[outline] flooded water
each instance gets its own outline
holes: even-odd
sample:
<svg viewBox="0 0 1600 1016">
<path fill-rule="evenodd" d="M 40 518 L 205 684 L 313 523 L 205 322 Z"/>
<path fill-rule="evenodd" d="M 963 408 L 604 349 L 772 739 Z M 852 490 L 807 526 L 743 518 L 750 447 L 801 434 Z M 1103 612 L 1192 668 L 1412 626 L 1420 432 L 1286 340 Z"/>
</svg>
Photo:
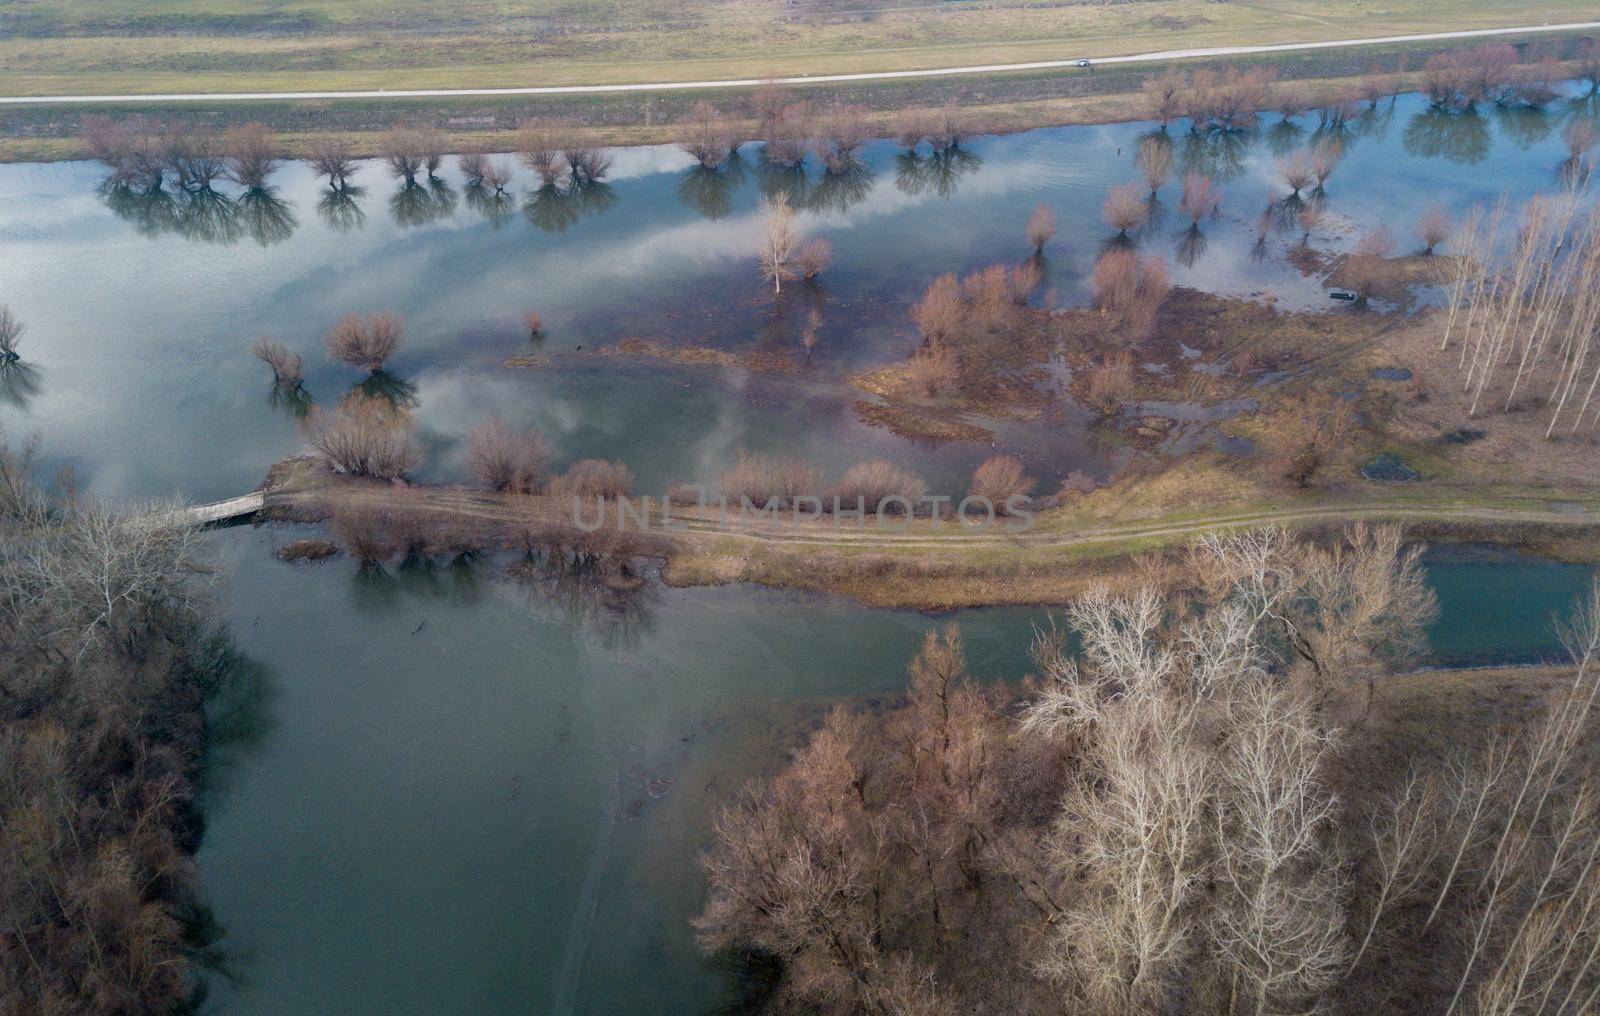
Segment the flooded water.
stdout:
<svg viewBox="0 0 1600 1016">
<path fill-rule="evenodd" d="M 390 364 L 391 389 L 415 401 L 432 479 L 461 479 L 463 435 L 490 413 L 541 428 L 559 464 L 594 454 L 628 460 L 646 488 L 713 479 L 741 447 L 811 456 L 835 475 L 849 462 L 881 454 L 918 469 L 936 486 L 955 486 L 990 449 L 988 441 L 924 446 L 862 423 L 842 374 L 903 357 L 918 343 L 905 309 L 935 275 L 1029 256 L 1022 225 L 1038 202 L 1055 208 L 1062 228 L 1046 252 L 1042 299 L 1081 303 L 1092 263 L 1111 232 L 1098 217 L 1107 188 L 1138 176 L 1133 156 L 1151 127 L 1134 124 L 1045 130 L 972 141 L 957 157 L 908 159 L 887 142 L 867 147 L 863 172 L 845 179 L 765 170 L 757 146 L 746 146 L 736 169 L 707 177 L 674 148 L 621 149 L 606 183 L 581 195 L 541 193 L 521 169 L 503 207 L 471 201 L 453 165 L 421 205 L 373 163 L 355 175 L 362 194 L 330 210 L 327 187 L 301 163 L 279 169 L 270 196 L 139 195 L 100 186 L 105 172 L 93 163 L 0 166 L 0 296 L 27 324 L 28 377 L 0 385 L 0 424 L 49 434 L 49 451 L 94 492 L 133 497 L 181 491 L 201 500 L 233 495 L 256 484 L 270 463 L 300 448 L 292 412 L 270 404 L 266 369 L 248 354 L 256 338 L 270 335 L 303 355 L 311 398 L 331 404 L 361 378 L 327 361 L 321 336 L 345 312 L 393 309 L 405 318 L 409 344 Z M 1320 196 L 1327 216 L 1312 245 L 1344 250 L 1361 229 L 1385 224 L 1406 249 L 1411 225 L 1436 200 L 1460 213 L 1474 203 L 1560 187 L 1561 127 L 1573 116 L 1595 116 L 1594 101 L 1573 101 L 1546 112 L 1443 116 L 1407 96 L 1338 132 L 1346 154 Z M 1321 308 L 1329 303 L 1319 277 L 1302 275 L 1287 258 L 1302 239 L 1292 221 L 1257 248 L 1256 221 L 1286 194 L 1275 159 L 1320 138 L 1311 116 L 1284 125 L 1268 114 L 1257 133 L 1198 137 L 1176 124 L 1165 137 L 1176 166 L 1138 243 L 1171 262 L 1176 283 L 1229 294 L 1271 292 L 1284 302 Z M 835 262 L 817 287 L 794 284 L 776 301 L 758 275 L 752 246 L 762 190 L 791 194 L 805 233 L 833 241 Z M 806 366 L 782 377 L 589 355 L 627 338 L 783 355 L 804 366 L 800 332 L 813 305 L 822 313 L 821 339 Z M 1048 486 L 1074 468 L 1103 475 L 1112 452 L 1085 435 L 1085 416 L 1067 409 L 1044 425 L 999 425 L 996 443 L 1021 455 Z M 1221 211 L 1194 235 L 1177 212 L 1179 179 L 1189 169 L 1213 174 L 1223 188 Z M 546 338 L 535 346 L 522 320 L 530 309 L 544 317 Z M 501 364 L 515 354 L 548 358 L 544 366 L 510 371 Z"/>
<path fill-rule="evenodd" d="M 432 479 L 463 480 L 462 438 L 489 414 L 541 428 L 559 465 L 584 456 L 624 458 L 652 492 L 675 480 L 710 480 L 743 448 L 806 455 L 836 473 L 856 459 L 883 454 L 951 486 L 992 450 L 986 441 L 923 446 L 862 423 L 844 374 L 904 356 L 916 343 L 905 309 L 935 275 L 1028 256 L 1022 224 L 1040 201 L 1056 209 L 1062 229 L 1046 253 L 1047 300 L 1079 303 L 1108 230 L 1098 220 L 1105 189 L 1136 176 L 1133 158 L 1148 124 L 1045 130 L 973 141 L 958 157 L 908 159 L 883 142 L 866 150 L 866 171 L 846 179 L 765 172 L 752 145 L 737 170 L 707 177 L 671 148 L 621 150 L 605 187 L 572 194 L 533 191 L 523 171 L 508 202 L 468 195 L 455 173 L 419 195 L 364 165 L 358 195 L 333 195 L 299 163 L 283 167 L 269 196 L 138 195 L 101 187 L 103 170 L 88 163 L 0 166 L 0 299 L 27 322 L 27 373 L 0 378 L 0 423 L 10 435 L 41 432 L 48 456 L 102 496 L 224 498 L 255 486 L 273 461 L 300 450 L 292 411 L 269 402 L 267 376 L 248 348 L 266 334 L 302 353 L 312 398 L 330 404 L 360 378 L 326 361 L 320 337 L 346 311 L 397 310 L 410 338 L 384 382 L 415 405 Z M 235 528 L 216 537 L 230 571 L 228 615 L 254 670 L 215 710 L 216 747 L 205 777 L 207 831 L 199 857 L 205 892 L 227 932 L 228 975 L 213 978 L 213 1008 L 232 1013 L 694 1012 L 726 1000 L 726 976 L 697 955 L 686 923 L 702 893 L 693 863 L 715 809 L 752 772 L 775 763 L 785 734 L 832 698 L 898 694 L 906 661 L 933 618 L 740 587 L 674 592 L 653 583 L 622 618 L 583 599 L 530 593 L 494 578 L 492 564 L 362 572 L 346 561 L 290 567 L 270 555 L 285 534 Z M 1541 114 L 1438 116 L 1407 96 L 1344 131 L 1345 157 L 1320 197 L 1329 216 L 1313 242 L 1336 251 L 1377 223 L 1404 234 L 1434 200 L 1460 214 L 1474 202 L 1559 188 L 1562 124 L 1595 109 L 1577 101 Z M 1170 131 L 1177 170 L 1139 244 L 1169 260 L 1178 284 L 1320 308 L 1328 303 L 1320 280 L 1293 267 L 1294 227 L 1256 244 L 1257 217 L 1286 194 L 1273 160 L 1314 139 L 1314 118 L 1282 126 L 1270 115 L 1256 134 L 1205 139 Z M 1534 658 L 1554 649 L 1544 622 L 1577 598 L 1589 571 L 1506 555 L 1452 551 L 1428 558 L 1445 613 L 1433 635 L 1439 662 Z M 834 242 L 835 264 L 815 289 L 797 284 L 776 301 L 758 276 L 752 248 L 762 190 L 789 193 L 806 232 Z M 1075 468 L 1103 475 L 1113 456 L 1070 411 L 1042 426 L 996 426 L 996 445 L 1022 455 L 1047 484 Z M 1039 610 L 987 610 L 959 614 L 974 670 L 985 677 L 1019 677 Z M 789 356 L 800 367 L 778 376 L 586 354 L 626 338 Z M 1190 168 L 1218 178 L 1222 213 L 1191 232 L 1177 214 L 1177 177 Z M 806 365 L 799 327 L 819 307 L 824 336 Z M 544 317 L 546 338 L 533 344 L 522 321 L 530 309 Z M 504 360 L 529 354 L 540 364 L 511 370 Z"/>
</svg>

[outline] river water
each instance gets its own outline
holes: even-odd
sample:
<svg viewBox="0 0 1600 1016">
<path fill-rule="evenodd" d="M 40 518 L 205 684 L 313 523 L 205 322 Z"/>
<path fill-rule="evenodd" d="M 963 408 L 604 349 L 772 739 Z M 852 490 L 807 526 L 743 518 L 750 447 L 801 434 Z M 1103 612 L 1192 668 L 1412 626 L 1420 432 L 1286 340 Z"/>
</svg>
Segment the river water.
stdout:
<svg viewBox="0 0 1600 1016">
<path fill-rule="evenodd" d="M 387 382 L 416 405 L 432 480 L 464 480 L 462 438 L 490 413 L 542 429 L 557 465 L 594 454 L 629 461 L 646 489 L 713 477 L 743 448 L 802 454 L 830 468 L 882 454 L 956 489 L 988 443 L 916 444 L 862 423 L 840 376 L 906 354 L 916 342 L 904 309 L 935 274 L 1028 256 L 1021 227 L 1033 205 L 1048 201 L 1063 224 L 1044 264 L 1052 300 L 1078 303 L 1106 232 L 1097 215 L 1106 188 L 1134 176 L 1132 157 L 1148 124 L 1054 129 L 973 141 L 959 159 L 908 161 L 885 143 L 868 147 L 866 172 L 843 182 L 764 172 L 752 145 L 739 172 L 707 179 L 673 149 L 622 149 L 605 190 L 551 196 L 519 178 L 505 207 L 468 200 L 458 175 L 419 197 L 365 165 L 354 213 L 298 163 L 279 170 L 273 195 L 218 201 L 109 191 L 91 163 L 0 166 L 0 299 L 27 322 L 27 372 L 0 377 L 0 423 L 13 438 L 37 430 L 50 460 L 100 496 L 221 498 L 252 488 L 272 462 L 300 449 L 292 412 L 276 404 L 249 344 L 267 334 L 302 352 L 311 397 L 328 404 L 359 380 L 321 355 L 321 334 L 347 310 L 396 309 L 410 337 Z M 236 528 L 216 535 L 228 571 L 226 613 L 252 666 L 215 709 L 216 746 L 204 780 L 207 828 L 199 859 L 205 892 L 227 934 L 228 973 L 212 979 L 214 1009 L 241 1013 L 674 1012 L 703 1010 L 726 998 L 726 976 L 696 954 L 686 921 L 701 899 L 694 862 L 715 809 L 831 699 L 893 696 L 930 617 L 742 587 L 669 591 L 653 581 L 621 616 L 586 596 L 532 592 L 499 579 L 496 561 L 363 572 L 346 560 L 291 567 L 272 557 L 285 532 Z M 1346 249 L 1362 229 L 1384 223 L 1401 238 L 1434 200 L 1462 213 L 1471 203 L 1559 188 L 1564 123 L 1596 112 L 1587 100 L 1536 113 L 1441 117 L 1406 96 L 1345 131 L 1346 156 L 1328 185 L 1323 248 Z M 1179 284 L 1321 308 L 1326 293 L 1286 261 L 1298 230 L 1252 250 L 1258 213 L 1285 194 L 1273 158 L 1314 137 L 1313 118 L 1283 127 L 1270 115 L 1257 135 L 1197 142 L 1173 127 L 1176 161 L 1219 178 L 1225 202 L 1199 244 L 1179 226 L 1175 183 L 1142 246 L 1167 258 Z M 1450 551 L 1427 559 L 1445 611 L 1432 640 L 1439 663 L 1534 658 L 1553 651 L 1546 621 L 1580 595 L 1588 570 L 1497 553 Z M 806 232 L 833 240 L 836 262 L 819 287 L 771 297 L 754 269 L 755 203 L 763 188 L 792 194 Z M 799 357 L 799 326 L 813 305 L 824 315 L 823 339 L 804 368 L 780 377 L 582 354 L 627 337 Z M 1089 436 L 1083 416 L 1067 411 L 1035 427 L 996 425 L 997 444 L 1022 455 L 1047 484 L 1074 468 L 1104 474 L 1115 452 Z M 976 674 L 1016 679 L 1043 611 L 1005 609 L 958 614 Z M 521 323 L 528 309 L 544 316 L 547 337 L 536 346 Z M 546 358 L 538 368 L 506 369 L 517 354 Z"/>
</svg>

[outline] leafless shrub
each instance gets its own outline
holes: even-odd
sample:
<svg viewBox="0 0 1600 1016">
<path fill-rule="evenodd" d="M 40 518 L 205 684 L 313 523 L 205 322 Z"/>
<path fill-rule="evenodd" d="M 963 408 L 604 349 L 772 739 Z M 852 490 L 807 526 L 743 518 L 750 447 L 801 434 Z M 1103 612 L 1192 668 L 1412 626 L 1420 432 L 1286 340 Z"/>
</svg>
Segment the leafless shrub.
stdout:
<svg viewBox="0 0 1600 1016">
<path fill-rule="evenodd" d="M 217 132 L 205 127 L 186 127 L 176 124 L 168 124 L 160 141 L 160 150 L 167 169 L 175 176 L 181 187 L 198 190 L 209 188 L 226 173 L 228 164 Z"/>
<path fill-rule="evenodd" d="M 1170 283 L 1165 263 L 1156 258 L 1140 258 L 1129 250 L 1114 250 L 1106 253 L 1095 264 L 1091 281 L 1094 304 L 1104 314 L 1115 317 L 1131 338 L 1137 341 L 1149 335 L 1154 326 L 1157 315 L 1170 287 Z"/>
<path fill-rule="evenodd" d="M 541 315 L 534 311 L 527 311 L 524 316 L 524 322 L 529 331 L 531 337 L 538 337 L 543 331 L 543 323 Z"/>
<path fill-rule="evenodd" d="M 1311 234 L 1325 223 L 1326 216 L 1323 210 L 1313 205 L 1307 205 L 1298 213 L 1298 220 L 1302 230 L 1302 236 L 1301 241 L 1302 245 L 1309 244 Z"/>
<path fill-rule="evenodd" d="M 1600 139 L 1600 130 L 1591 120 L 1574 118 L 1563 130 L 1562 138 L 1568 149 L 1570 159 L 1575 163 L 1586 159 L 1589 153 Z"/>
<path fill-rule="evenodd" d="M 1188 76 L 1178 68 L 1170 68 L 1158 75 L 1145 78 L 1140 87 L 1145 100 L 1148 115 L 1165 127 L 1174 119 L 1181 115 L 1187 104 L 1186 95 L 1190 88 Z"/>
<path fill-rule="evenodd" d="M 934 129 L 929 117 L 926 113 L 911 111 L 902 114 L 894 130 L 894 136 L 898 144 L 908 152 L 914 154 L 922 141 L 928 139 Z"/>
<path fill-rule="evenodd" d="M 1013 498 L 1024 498 L 1031 494 L 1037 481 L 1026 475 L 1021 459 L 1005 454 L 997 454 L 986 459 L 974 471 L 969 488 L 969 493 L 974 496 L 987 498 L 1001 514 L 1007 511 L 1007 503 Z"/>
<path fill-rule="evenodd" d="M 517 138 L 517 150 L 524 164 L 538 173 L 544 185 L 553 185 L 568 170 L 557 131 L 549 122 L 533 117 L 520 126 Z"/>
<path fill-rule="evenodd" d="M 1291 405 L 1272 433 L 1271 441 L 1279 475 L 1295 488 L 1309 488 L 1332 454 L 1344 447 L 1354 427 L 1355 413 L 1350 401 L 1320 392 L 1312 392 Z"/>
<path fill-rule="evenodd" d="M 1309 155 L 1303 151 L 1296 151 L 1287 159 L 1278 161 L 1279 171 L 1294 194 L 1298 194 L 1312 183 L 1314 176 Z"/>
<path fill-rule="evenodd" d="M 859 150 L 868 137 L 866 112 L 862 107 L 840 103 L 831 107 L 818 118 L 816 150 L 827 172 L 835 174 L 845 173 L 859 165 Z"/>
<path fill-rule="evenodd" d="M 947 345 L 940 344 L 917 350 L 908 361 L 906 369 L 908 378 L 927 396 L 935 396 L 954 386 L 959 379 L 959 359 L 954 350 Z"/>
<path fill-rule="evenodd" d="M 1031 213 L 1026 225 L 1026 235 L 1028 243 L 1038 252 L 1042 251 L 1056 233 L 1057 225 L 1055 213 L 1048 205 L 1041 203 Z"/>
<path fill-rule="evenodd" d="M 599 148 L 575 146 L 570 141 L 562 152 L 573 179 L 585 182 L 594 182 L 603 179 L 609 171 L 612 163 L 612 156 L 604 150 Z"/>
<path fill-rule="evenodd" d="M 1122 404 L 1133 392 L 1133 360 L 1131 354 L 1122 352 L 1110 355 L 1090 370 L 1087 388 L 1087 402 L 1109 417 L 1120 413 Z"/>
<path fill-rule="evenodd" d="M 910 309 L 910 315 L 922 334 L 926 345 L 938 345 L 954 338 L 959 331 L 965 312 L 965 304 L 962 298 L 960 284 L 953 273 L 945 273 L 934 280 L 925 291 L 923 295 Z"/>
<path fill-rule="evenodd" d="M 634 481 L 633 472 L 621 462 L 593 459 L 585 459 L 574 463 L 565 473 L 551 478 L 548 484 L 548 494 L 560 500 L 622 497 L 631 493 Z"/>
<path fill-rule="evenodd" d="M 704 169 L 713 170 L 720 168 L 727 159 L 735 144 L 728 124 L 711 103 L 701 100 L 693 105 L 689 119 L 684 128 L 679 146 Z"/>
<path fill-rule="evenodd" d="M 1314 145 L 1310 151 L 1310 167 L 1319 188 L 1323 187 L 1342 159 L 1344 153 L 1343 144 L 1335 138 L 1328 138 Z"/>
<path fill-rule="evenodd" d="M 469 184 L 476 183 L 481 184 L 490 164 L 487 154 L 482 152 L 467 152 L 458 156 L 458 167 Z"/>
<path fill-rule="evenodd" d="M 252 354 L 270 367 L 273 372 L 275 383 L 286 388 L 298 387 L 303 381 L 302 361 L 300 356 L 281 343 L 262 337 L 252 347 Z"/>
<path fill-rule="evenodd" d="M 380 150 L 383 161 L 394 177 L 410 182 L 424 169 L 425 157 L 423 151 L 425 144 L 420 131 L 397 127 L 387 132 L 380 140 Z"/>
<path fill-rule="evenodd" d="M 307 439 L 335 469 L 353 476 L 368 476 L 383 479 L 400 478 L 422 462 L 421 452 L 413 439 L 411 418 L 405 412 L 396 410 L 385 401 L 372 399 L 350 400 L 331 412 L 314 408 L 301 424 Z"/>
<path fill-rule="evenodd" d="M 470 433 L 467 460 L 469 468 L 478 481 L 492 490 L 516 493 L 530 493 L 538 490 L 547 456 L 546 445 L 538 433 L 532 430 L 514 430 L 496 417 L 477 426 Z"/>
<path fill-rule="evenodd" d="M 972 127 L 952 98 L 936 111 L 931 118 L 928 137 L 935 152 L 942 152 L 958 147 L 972 132 Z"/>
<path fill-rule="evenodd" d="M 258 190 L 264 187 L 267 179 L 279 163 L 278 150 L 275 142 L 267 128 L 258 122 L 228 127 L 222 135 L 221 144 L 227 153 L 229 178 L 248 190 Z"/>
<path fill-rule="evenodd" d="M 1126 235 L 1129 230 L 1136 229 L 1145 222 L 1149 211 L 1144 194 L 1137 183 L 1130 182 L 1114 188 L 1109 191 L 1101 209 L 1101 215 L 1106 224 L 1117 230 L 1119 235 Z"/>
<path fill-rule="evenodd" d="M 1394 241 L 1386 228 L 1380 226 L 1364 235 L 1357 243 L 1352 253 L 1340 269 L 1340 278 L 1359 298 L 1366 299 L 1384 282 L 1389 272 L 1387 261 L 1394 255 Z"/>
<path fill-rule="evenodd" d="M 723 494 L 731 504 L 741 504 L 747 501 L 754 507 L 785 509 L 796 507 L 796 498 L 819 497 L 822 486 L 820 470 L 810 463 L 797 457 L 774 457 L 741 451 L 736 465 L 722 473 L 718 482 Z"/>
<path fill-rule="evenodd" d="M 385 311 L 364 316 L 353 312 L 341 319 L 326 335 L 324 341 L 330 357 L 337 361 L 375 372 L 400 348 L 404 340 L 403 323 L 397 314 Z"/>
<path fill-rule="evenodd" d="M 796 258 L 796 266 L 799 276 L 808 280 L 817 278 L 832 264 L 833 246 L 829 240 L 819 237 L 807 241 L 799 246 Z"/>
<path fill-rule="evenodd" d="M 1431 256 L 1438 245 L 1444 243 L 1452 234 L 1454 226 L 1448 211 L 1443 205 L 1436 204 L 1429 207 L 1416 226 L 1416 234 L 1423 245 L 1425 254 Z"/>
<path fill-rule="evenodd" d="M 1136 162 L 1152 195 L 1170 180 L 1174 162 L 1171 141 L 1166 135 L 1153 135 L 1141 140 L 1136 157 Z"/>
<path fill-rule="evenodd" d="M 340 139 L 331 137 L 319 137 L 313 145 L 310 162 L 312 169 L 320 176 L 327 176 L 331 185 L 342 186 L 355 171 L 355 160 L 349 145 Z"/>
<path fill-rule="evenodd" d="M 346 553 L 364 565 L 382 564 L 397 553 L 396 543 L 391 534 L 393 519 L 391 513 L 381 508 L 350 499 L 335 503 L 328 525 L 335 542 Z"/>
<path fill-rule="evenodd" d="M 859 505 L 869 512 L 880 511 L 886 514 L 911 514 L 926 490 L 926 482 L 915 474 L 886 460 L 870 460 L 854 464 L 846 470 L 835 489 L 835 496 L 841 508 L 853 510 Z M 904 504 L 891 500 L 897 498 L 905 499 Z M 909 512 L 905 503 L 912 505 Z"/>
</svg>

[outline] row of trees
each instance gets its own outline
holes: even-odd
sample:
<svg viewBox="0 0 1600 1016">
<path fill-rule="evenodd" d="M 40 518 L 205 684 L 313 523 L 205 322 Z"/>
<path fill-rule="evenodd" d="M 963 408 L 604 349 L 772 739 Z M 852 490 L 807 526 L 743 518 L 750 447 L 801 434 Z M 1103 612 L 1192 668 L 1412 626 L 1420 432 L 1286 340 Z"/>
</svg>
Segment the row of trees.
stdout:
<svg viewBox="0 0 1600 1016">
<path fill-rule="evenodd" d="M 1497 43 L 1433 55 L 1427 60 L 1422 70 L 1421 87 L 1435 107 L 1465 110 L 1485 101 L 1500 106 L 1542 107 L 1560 95 L 1559 84 L 1573 74 L 1551 49 L 1520 56 L 1513 44 Z M 1580 65 L 1600 58 L 1600 40 L 1591 40 L 1585 44 Z"/>
<path fill-rule="evenodd" d="M 1436 608 L 1415 557 L 1394 529 L 1355 529 L 1327 548 L 1293 541 L 1276 529 L 1202 540 L 1193 550 L 1187 596 L 1090 594 L 1068 609 L 1068 632 L 1046 631 L 1036 645 L 1037 674 L 1017 693 L 972 680 L 958 631 L 931 632 L 909 669 L 905 704 L 883 716 L 835 710 L 776 780 L 751 786 L 721 814 L 704 861 L 710 891 L 696 923 L 704 947 L 760 957 L 780 971 L 773 1009 L 884 1013 L 1068 1011 L 1085 1013 L 1590 1012 L 1600 991 L 1599 799 L 1580 769 L 1600 687 L 1600 588 L 1565 636 L 1576 670 L 1542 715 L 1507 737 L 1445 760 L 1420 758 L 1410 773 L 1375 771 L 1347 757 L 1353 734 L 1334 727 L 1336 713 L 1362 725 L 1373 682 L 1416 657 Z"/>
<path fill-rule="evenodd" d="M 1574 435 L 1587 423 L 1591 431 L 1600 425 L 1600 288 L 1600 212 L 1583 213 L 1578 191 L 1551 198 L 1536 196 L 1514 215 L 1503 198 L 1493 209 L 1475 208 L 1459 233 L 1459 253 L 1449 287 L 1441 349 L 1457 343 L 1464 390 L 1470 394 L 1469 415 L 1496 404 L 1509 412 L 1520 397 L 1542 401 L 1550 415 L 1545 437 L 1553 437 L 1559 429 Z M 1503 234 L 1515 230 L 1509 242 Z"/>
<path fill-rule="evenodd" d="M 248 190 L 261 190 L 282 159 L 270 131 L 258 123 L 245 123 L 217 131 L 199 124 L 157 121 L 140 116 L 114 119 L 105 116 L 85 117 L 81 136 L 90 155 L 110 168 L 113 181 L 146 188 L 158 187 L 169 177 L 186 189 L 209 189 L 220 179 L 229 179 Z"/>
<path fill-rule="evenodd" d="M 152 1013 L 180 1011 L 195 995 L 194 961 L 206 947 L 191 855 L 196 838 L 193 783 L 206 731 L 201 702 L 231 666 L 227 643 L 213 634 L 207 568 L 198 531 L 163 503 L 119 511 L 77 493 L 53 499 L 38 484 L 33 443 L 17 448 L 0 441 L 0 858 L 0 1011 L 19 1013 Z"/>
</svg>

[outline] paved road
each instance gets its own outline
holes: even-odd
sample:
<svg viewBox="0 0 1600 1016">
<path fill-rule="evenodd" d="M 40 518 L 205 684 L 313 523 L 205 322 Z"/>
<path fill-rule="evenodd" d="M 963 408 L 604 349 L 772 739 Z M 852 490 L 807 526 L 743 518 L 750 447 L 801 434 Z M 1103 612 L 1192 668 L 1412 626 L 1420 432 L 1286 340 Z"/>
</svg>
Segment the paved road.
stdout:
<svg viewBox="0 0 1600 1016">
<path fill-rule="evenodd" d="M 320 99 L 430 98 L 635 92 L 752 87 L 770 79 L 749 78 L 700 81 L 492 88 L 207 93 L 128 94 L 35 96 L 0 96 L 0 105 L 44 104 L 153 103 Z M 1539 33 L 1600 29 L 1600 20 L 1575 23 L 1471 30 L 1299 43 L 1181 49 L 1097 58 L 1095 65 L 1150 62 L 1200 57 L 1243 55 Z M 780 83 L 800 84 L 865 81 L 904 78 L 952 76 L 1070 68 L 1074 59 L 846 74 L 802 75 L 774 79 Z"/>
</svg>

